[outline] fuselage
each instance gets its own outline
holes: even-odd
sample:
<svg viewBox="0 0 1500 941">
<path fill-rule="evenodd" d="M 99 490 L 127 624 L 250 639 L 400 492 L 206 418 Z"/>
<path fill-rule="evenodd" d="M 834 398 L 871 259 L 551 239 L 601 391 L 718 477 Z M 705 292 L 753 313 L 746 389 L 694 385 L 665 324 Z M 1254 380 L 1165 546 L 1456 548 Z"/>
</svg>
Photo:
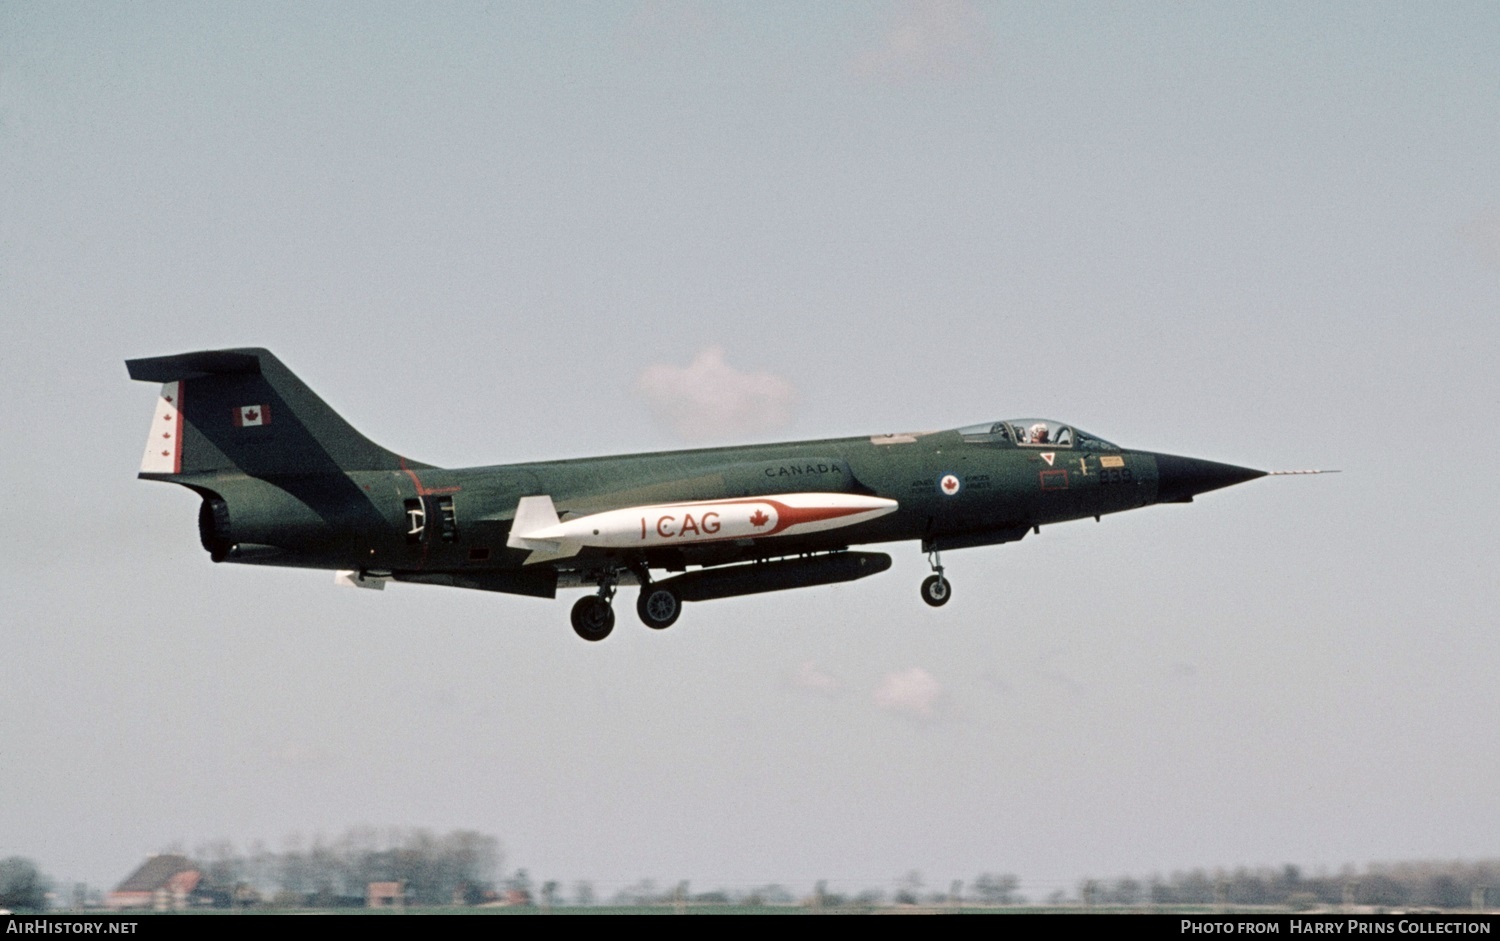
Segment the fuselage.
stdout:
<svg viewBox="0 0 1500 941">
<path fill-rule="evenodd" d="M 1006 436 L 973 433 L 967 429 L 617 456 L 457 469 L 426 468 L 260 478 L 231 473 L 184 482 L 219 495 L 227 504 L 227 524 L 210 533 L 224 561 L 377 571 L 383 573 L 521 571 L 528 553 L 506 546 L 518 501 L 528 495 L 548 494 L 563 519 L 635 507 L 801 493 L 862 494 L 896 501 L 894 512 L 852 525 L 796 537 L 795 541 L 722 539 L 675 518 L 663 525 L 660 515 L 643 520 L 642 546 L 584 550 L 567 568 L 638 564 L 669 570 L 894 541 L 918 540 L 939 550 L 1014 541 L 1035 527 L 1133 509 L 1158 501 L 1160 454 L 1117 448 L 1093 438 L 1062 445 L 1020 445 Z"/>
</svg>

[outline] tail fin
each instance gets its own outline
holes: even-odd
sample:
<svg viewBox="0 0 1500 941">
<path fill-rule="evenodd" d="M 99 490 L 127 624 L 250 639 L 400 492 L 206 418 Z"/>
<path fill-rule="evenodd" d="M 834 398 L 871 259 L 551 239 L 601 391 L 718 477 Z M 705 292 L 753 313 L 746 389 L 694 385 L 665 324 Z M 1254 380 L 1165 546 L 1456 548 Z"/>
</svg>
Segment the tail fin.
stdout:
<svg viewBox="0 0 1500 941">
<path fill-rule="evenodd" d="M 139 476 L 158 479 L 235 470 L 256 477 L 429 467 L 382 448 L 360 434 L 266 349 L 244 348 L 129 360 L 125 363 L 132 379 L 163 383 Z"/>
</svg>

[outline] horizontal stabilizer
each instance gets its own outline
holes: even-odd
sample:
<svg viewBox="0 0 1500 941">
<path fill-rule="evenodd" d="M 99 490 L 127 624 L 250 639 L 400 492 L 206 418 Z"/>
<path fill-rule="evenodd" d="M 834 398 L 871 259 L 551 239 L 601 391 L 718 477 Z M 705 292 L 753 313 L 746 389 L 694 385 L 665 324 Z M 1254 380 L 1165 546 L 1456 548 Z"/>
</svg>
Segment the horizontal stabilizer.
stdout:
<svg viewBox="0 0 1500 941">
<path fill-rule="evenodd" d="M 219 350 L 126 360 L 128 373 L 132 379 L 141 381 L 166 382 L 217 375 L 256 374 L 260 372 L 260 358 L 252 353 L 229 350 Z"/>
</svg>

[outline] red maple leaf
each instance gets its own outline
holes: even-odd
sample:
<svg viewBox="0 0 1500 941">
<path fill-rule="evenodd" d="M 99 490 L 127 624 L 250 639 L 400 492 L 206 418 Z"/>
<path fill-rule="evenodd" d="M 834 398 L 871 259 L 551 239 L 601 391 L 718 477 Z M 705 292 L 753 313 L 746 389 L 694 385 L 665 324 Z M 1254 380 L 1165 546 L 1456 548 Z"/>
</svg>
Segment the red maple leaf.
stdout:
<svg viewBox="0 0 1500 941">
<path fill-rule="evenodd" d="M 761 509 L 757 509 L 755 513 L 751 516 L 749 520 L 754 526 L 759 527 L 763 526 L 769 521 L 769 517 Z"/>
<path fill-rule="evenodd" d="M 958 483 L 956 479 L 950 477 L 944 479 L 943 484 L 944 489 L 951 492 L 957 489 Z"/>
<path fill-rule="evenodd" d="M 256 421 L 259 415 L 258 411 L 254 409 L 249 409 L 244 414 L 245 421 Z"/>
</svg>

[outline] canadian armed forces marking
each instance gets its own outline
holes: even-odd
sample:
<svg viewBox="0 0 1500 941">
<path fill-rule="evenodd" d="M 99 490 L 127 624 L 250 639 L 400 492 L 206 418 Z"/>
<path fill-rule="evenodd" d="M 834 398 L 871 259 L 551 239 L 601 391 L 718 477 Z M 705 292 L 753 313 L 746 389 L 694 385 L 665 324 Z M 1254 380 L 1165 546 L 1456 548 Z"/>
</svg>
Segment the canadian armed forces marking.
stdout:
<svg viewBox="0 0 1500 941">
<path fill-rule="evenodd" d="M 766 467 L 763 472 L 765 476 L 771 478 L 791 476 L 835 474 L 842 476 L 843 472 L 839 465 L 820 462 L 797 465 L 782 465 L 775 467 Z"/>
</svg>

